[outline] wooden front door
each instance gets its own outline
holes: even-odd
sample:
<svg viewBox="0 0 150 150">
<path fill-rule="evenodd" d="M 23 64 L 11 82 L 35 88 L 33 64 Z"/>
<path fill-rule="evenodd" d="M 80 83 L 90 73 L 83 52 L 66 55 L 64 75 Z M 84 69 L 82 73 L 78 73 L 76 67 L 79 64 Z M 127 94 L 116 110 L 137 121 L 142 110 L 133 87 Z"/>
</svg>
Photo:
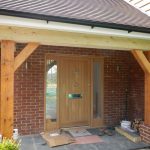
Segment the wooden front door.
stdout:
<svg viewBox="0 0 150 150">
<path fill-rule="evenodd" d="M 89 125 L 90 123 L 90 109 L 91 111 L 90 104 L 91 104 L 90 99 L 90 87 L 91 69 L 90 64 L 91 64 L 88 58 L 83 58 L 74 57 L 76 58 L 68 57 L 62 57 L 61 59 L 60 57 L 59 84 L 60 84 L 59 91 L 59 117 L 60 127 L 78 126 L 83 125 Z"/>
</svg>

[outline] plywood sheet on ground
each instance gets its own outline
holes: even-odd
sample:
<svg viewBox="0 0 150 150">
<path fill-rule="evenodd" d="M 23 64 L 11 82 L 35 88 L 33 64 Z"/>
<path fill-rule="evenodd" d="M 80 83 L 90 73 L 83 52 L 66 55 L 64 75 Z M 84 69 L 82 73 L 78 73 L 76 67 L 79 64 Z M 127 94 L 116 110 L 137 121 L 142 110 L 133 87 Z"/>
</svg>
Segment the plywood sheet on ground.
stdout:
<svg viewBox="0 0 150 150">
<path fill-rule="evenodd" d="M 69 144 L 74 142 L 74 139 L 68 135 L 66 134 L 64 134 L 56 136 L 50 136 L 50 133 L 46 132 L 48 133 L 42 133 L 41 135 L 43 138 L 47 143 L 50 147 L 54 147 L 64 145 Z"/>
</svg>

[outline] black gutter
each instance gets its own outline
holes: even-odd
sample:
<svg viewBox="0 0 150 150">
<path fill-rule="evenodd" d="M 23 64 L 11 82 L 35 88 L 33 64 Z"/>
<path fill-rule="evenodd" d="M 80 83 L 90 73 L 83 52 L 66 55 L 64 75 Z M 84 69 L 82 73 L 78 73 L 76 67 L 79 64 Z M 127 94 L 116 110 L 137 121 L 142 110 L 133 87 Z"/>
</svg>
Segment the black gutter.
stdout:
<svg viewBox="0 0 150 150">
<path fill-rule="evenodd" d="M 128 33 L 135 31 L 135 32 L 150 33 L 150 28 L 142 27 L 127 25 L 111 23 L 103 22 L 94 21 L 88 20 L 84 20 L 72 18 L 61 17 L 57 16 L 50 16 L 39 14 L 24 12 L 9 10 L 4 9 L 0 9 L 0 15 L 5 15 L 19 17 L 34 19 L 42 20 L 46 20 L 47 22 L 51 21 L 67 23 L 82 25 L 92 26 L 90 27 L 92 28 L 96 27 L 100 27 L 115 29 L 124 30 L 130 32 Z"/>
</svg>

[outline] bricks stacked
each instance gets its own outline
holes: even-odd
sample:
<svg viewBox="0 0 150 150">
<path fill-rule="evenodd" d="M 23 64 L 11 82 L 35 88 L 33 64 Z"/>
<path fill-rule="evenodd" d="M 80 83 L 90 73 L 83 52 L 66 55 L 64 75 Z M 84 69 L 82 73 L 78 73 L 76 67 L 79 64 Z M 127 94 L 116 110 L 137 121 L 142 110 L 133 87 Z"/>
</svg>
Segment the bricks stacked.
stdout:
<svg viewBox="0 0 150 150">
<path fill-rule="evenodd" d="M 150 126 L 146 125 L 144 123 L 140 125 L 140 135 L 143 141 L 149 144 L 150 144 Z"/>
</svg>

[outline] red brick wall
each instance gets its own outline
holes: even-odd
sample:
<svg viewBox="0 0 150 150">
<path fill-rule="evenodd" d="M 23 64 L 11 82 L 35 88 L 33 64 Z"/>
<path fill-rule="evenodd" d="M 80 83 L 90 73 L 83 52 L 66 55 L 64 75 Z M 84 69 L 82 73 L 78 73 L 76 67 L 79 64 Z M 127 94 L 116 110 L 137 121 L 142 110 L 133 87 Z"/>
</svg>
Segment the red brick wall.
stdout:
<svg viewBox="0 0 150 150">
<path fill-rule="evenodd" d="M 143 141 L 149 144 L 150 144 L 150 126 L 143 124 L 141 125 L 140 126 L 140 134 Z"/>
<path fill-rule="evenodd" d="M 104 61 L 104 102 L 104 110 L 105 116 L 104 114 L 105 122 L 108 125 L 113 125 L 118 124 L 121 119 L 124 119 L 125 115 L 125 108 L 126 94 L 126 90 L 128 87 L 128 73 L 129 65 L 127 65 L 129 61 L 129 54 L 128 52 L 110 51 L 106 51 L 105 56 L 106 54 L 106 57 Z"/>
<path fill-rule="evenodd" d="M 139 85 L 142 85 L 143 80 L 141 78 L 139 81 L 139 76 L 135 78 L 136 77 L 131 78 L 129 77 L 133 75 L 130 71 L 130 67 L 135 70 L 135 74 L 140 72 L 139 67 L 135 62 L 131 56 L 130 52 L 119 51 L 101 50 L 93 49 L 73 48 L 65 47 L 45 46 L 41 46 L 27 59 L 27 68 L 25 63 L 19 68 L 15 74 L 15 111 L 14 116 L 15 114 L 14 124 L 15 128 L 18 128 L 21 134 L 30 134 L 39 133 L 44 130 L 44 57 L 46 53 L 56 53 L 71 54 L 88 55 L 105 56 L 104 63 L 104 116 L 106 125 L 114 125 L 119 123 L 119 121 L 125 117 L 125 108 L 126 94 L 126 90 L 131 91 L 128 96 L 129 101 L 133 101 L 132 104 L 136 105 L 136 99 L 143 101 L 143 95 L 139 99 L 139 94 L 136 94 L 136 92 L 142 93 L 143 91 Z M 23 45 L 17 45 L 16 56 L 23 47 Z M 138 107 L 141 107 L 140 109 L 143 110 L 143 105 L 141 106 L 138 103 Z M 129 106 L 129 110 L 131 109 Z M 136 84 L 136 86 L 133 85 Z"/>
<path fill-rule="evenodd" d="M 133 120 L 134 118 L 138 118 L 143 120 L 144 118 L 144 73 L 143 71 L 136 60 L 134 59 L 132 55 L 131 54 L 130 64 L 129 75 L 130 73 L 129 78 L 129 85 L 130 89 L 129 94 L 129 113 L 128 115 L 130 120 Z"/>
</svg>

